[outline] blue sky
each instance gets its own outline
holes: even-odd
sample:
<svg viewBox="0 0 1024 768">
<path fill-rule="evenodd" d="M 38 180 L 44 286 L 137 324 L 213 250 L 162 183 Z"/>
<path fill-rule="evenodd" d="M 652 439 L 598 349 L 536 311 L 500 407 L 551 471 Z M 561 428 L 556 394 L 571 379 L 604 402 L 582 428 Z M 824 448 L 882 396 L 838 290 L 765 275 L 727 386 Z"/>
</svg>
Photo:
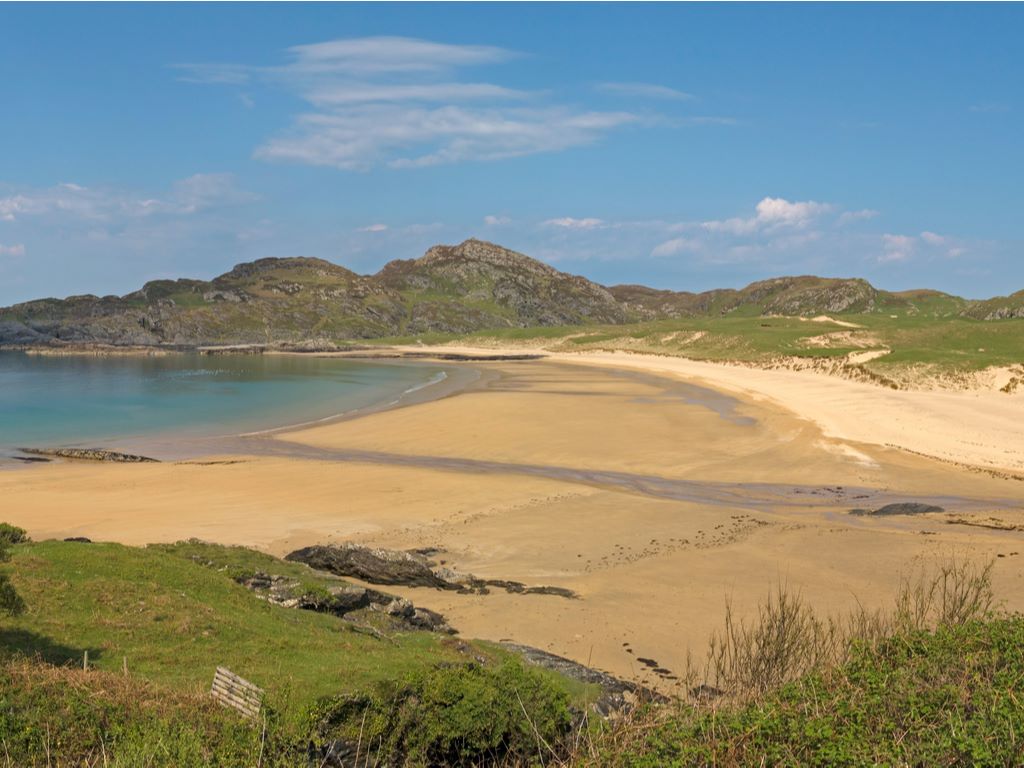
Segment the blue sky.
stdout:
<svg viewBox="0 0 1024 768">
<path fill-rule="evenodd" d="M 372 273 L 389 259 L 417 257 L 432 244 L 480 236 L 607 284 L 633 282 L 688 291 L 733 286 L 784 273 L 861 276 L 890 289 L 928 286 L 978 298 L 1024 288 L 1024 45 L 1024 6 L 943 4 L 637 5 L 616 4 L 4 5 L 0 5 L 0 305 L 47 295 L 126 293 L 152 278 L 185 276 L 211 277 L 242 261 L 268 256 L 309 255 Z"/>
</svg>

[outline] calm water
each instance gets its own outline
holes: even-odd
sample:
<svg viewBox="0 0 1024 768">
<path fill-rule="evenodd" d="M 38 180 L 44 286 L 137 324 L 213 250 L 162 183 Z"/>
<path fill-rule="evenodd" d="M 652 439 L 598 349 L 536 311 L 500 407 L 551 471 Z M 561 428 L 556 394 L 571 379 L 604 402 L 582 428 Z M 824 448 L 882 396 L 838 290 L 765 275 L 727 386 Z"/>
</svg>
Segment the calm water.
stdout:
<svg viewBox="0 0 1024 768">
<path fill-rule="evenodd" d="M 0 351 L 0 455 L 10 454 L 12 448 L 79 445 L 116 446 L 147 438 L 227 435 L 300 423 L 391 402 L 408 393 L 444 379 L 447 373 L 440 365 L 394 364 L 307 357 L 170 355 L 163 357 L 50 357 Z"/>
</svg>

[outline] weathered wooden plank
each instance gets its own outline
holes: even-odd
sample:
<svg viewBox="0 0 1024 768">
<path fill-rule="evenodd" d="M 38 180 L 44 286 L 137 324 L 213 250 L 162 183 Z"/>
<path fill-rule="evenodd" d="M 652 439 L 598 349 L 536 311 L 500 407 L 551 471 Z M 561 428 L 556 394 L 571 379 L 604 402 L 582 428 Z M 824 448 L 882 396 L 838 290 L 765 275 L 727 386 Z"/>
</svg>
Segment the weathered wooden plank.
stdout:
<svg viewBox="0 0 1024 768">
<path fill-rule="evenodd" d="M 259 709 L 259 705 L 254 705 L 250 702 L 243 701 L 231 696 L 218 692 L 214 692 L 213 697 L 218 701 L 234 708 L 246 714 L 251 715 L 258 713 Z"/>
<path fill-rule="evenodd" d="M 240 701 L 257 706 L 261 705 L 261 699 L 258 697 L 247 695 L 235 689 L 223 686 L 219 684 L 215 684 L 212 689 L 213 692 L 232 697 Z"/>
<path fill-rule="evenodd" d="M 243 687 L 248 688 L 260 694 L 264 693 L 261 689 L 249 681 L 239 676 L 227 669 L 222 667 L 216 667 L 215 679 L 218 677 L 225 678 Z"/>
<path fill-rule="evenodd" d="M 232 707 L 248 718 L 255 717 L 260 711 L 262 704 L 263 691 L 252 683 L 223 667 L 217 667 L 211 688 L 211 695 L 223 705 Z"/>
</svg>

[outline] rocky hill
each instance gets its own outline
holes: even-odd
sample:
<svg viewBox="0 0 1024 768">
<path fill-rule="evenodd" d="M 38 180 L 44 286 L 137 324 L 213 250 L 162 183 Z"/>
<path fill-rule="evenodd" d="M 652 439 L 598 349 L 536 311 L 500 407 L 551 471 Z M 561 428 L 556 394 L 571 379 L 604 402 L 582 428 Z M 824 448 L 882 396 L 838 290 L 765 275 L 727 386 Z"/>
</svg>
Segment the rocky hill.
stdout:
<svg viewBox="0 0 1024 768">
<path fill-rule="evenodd" d="M 632 311 L 649 318 L 736 314 L 747 315 L 788 315 L 799 316 L 853 312 L 869 312 L 895 304 L 906 304 L 893 295 L 877 289 L 862 279 L 839 279 L 801 276 L 775 278 L 753 283 L 742 289 L 721 289 L 700 293 L 662 291 L 631 285 L 611 287 L 610 292 Z"/>
<path fill-rule="evenodd" d="M 211 281 L 182 279 L 153 281 L 127 296 L 80 296 L 32 301 L 0 310 L 0 344 L 93 343 L 124 345 L 261 343 L 294 342 L 312 338 L 357 339 L 427 332 L 466 332 L 484 328 L 625 322 L 630 316 L 605 288 L 581 277 L 566 274 L 526 256 L 483 241 L 469 240 L 459 245 L 434 247 L 418 260 L 389 262 L 376 276 L 362 276 L 324 260 L 308 258 L 264 259 L 240 265 Z"/>
<path fill-rule="evenodd" d="M 435 246 L 419 259 L 390 261 L 377 275 L 362 276 L 335 264 L 315 258 L 269 258 L 243 264 L 210 281 L 186 279 L 152 281 L 127 296 L 73 296 L 66 299 L 42 299 L 0 309 L 0 344 L 47 344 L 182 345 L 301 342 L 311 339 L 364 339 L 432 332 L 463 333 L 492 328 L 605 324 L 694 316 L 817 315 L 876 311 L 968 316 L 986 320 L 1024 316 L 1024 292 L 986 302 L 971 302 L 934 291 L 884 292 L 859 279 L 783 277 L 753 283 L 742 289 L 722 289 L 699 293 L 664 291 L 636 285 L 606 287 L 494 244 L 472 239 L 455 246 Z"/>
<path fill-rule="evenodd" d="M 965 311 L 963 315 L 982 320 L 998 320 L 1018 318 L 1024 318 L 1024 289 L 1008 296 L 997 297 L 984 301 L 976 302 Z"/>
</svg>

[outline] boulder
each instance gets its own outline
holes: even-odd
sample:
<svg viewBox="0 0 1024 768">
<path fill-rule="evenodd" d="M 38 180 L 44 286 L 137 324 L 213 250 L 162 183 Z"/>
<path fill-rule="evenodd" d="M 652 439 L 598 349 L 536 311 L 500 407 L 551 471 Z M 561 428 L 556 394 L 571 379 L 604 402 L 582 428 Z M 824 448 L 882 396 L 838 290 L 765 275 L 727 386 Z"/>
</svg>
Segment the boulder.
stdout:
<svg viewBox="0 0 1024 768">
<path fill-rule="evenodd" d="M 459 586 L 437 576 L 431 568 L 430 562 L 423 556 L 406 552 L 367 548 L 351 544 L 344 544 L 339 546 L 316 545 L 295 551 L 286 556 L 286 560 L 304 563 L 315 569 L 376 584 L 458 590 Z"/>
</svg>

